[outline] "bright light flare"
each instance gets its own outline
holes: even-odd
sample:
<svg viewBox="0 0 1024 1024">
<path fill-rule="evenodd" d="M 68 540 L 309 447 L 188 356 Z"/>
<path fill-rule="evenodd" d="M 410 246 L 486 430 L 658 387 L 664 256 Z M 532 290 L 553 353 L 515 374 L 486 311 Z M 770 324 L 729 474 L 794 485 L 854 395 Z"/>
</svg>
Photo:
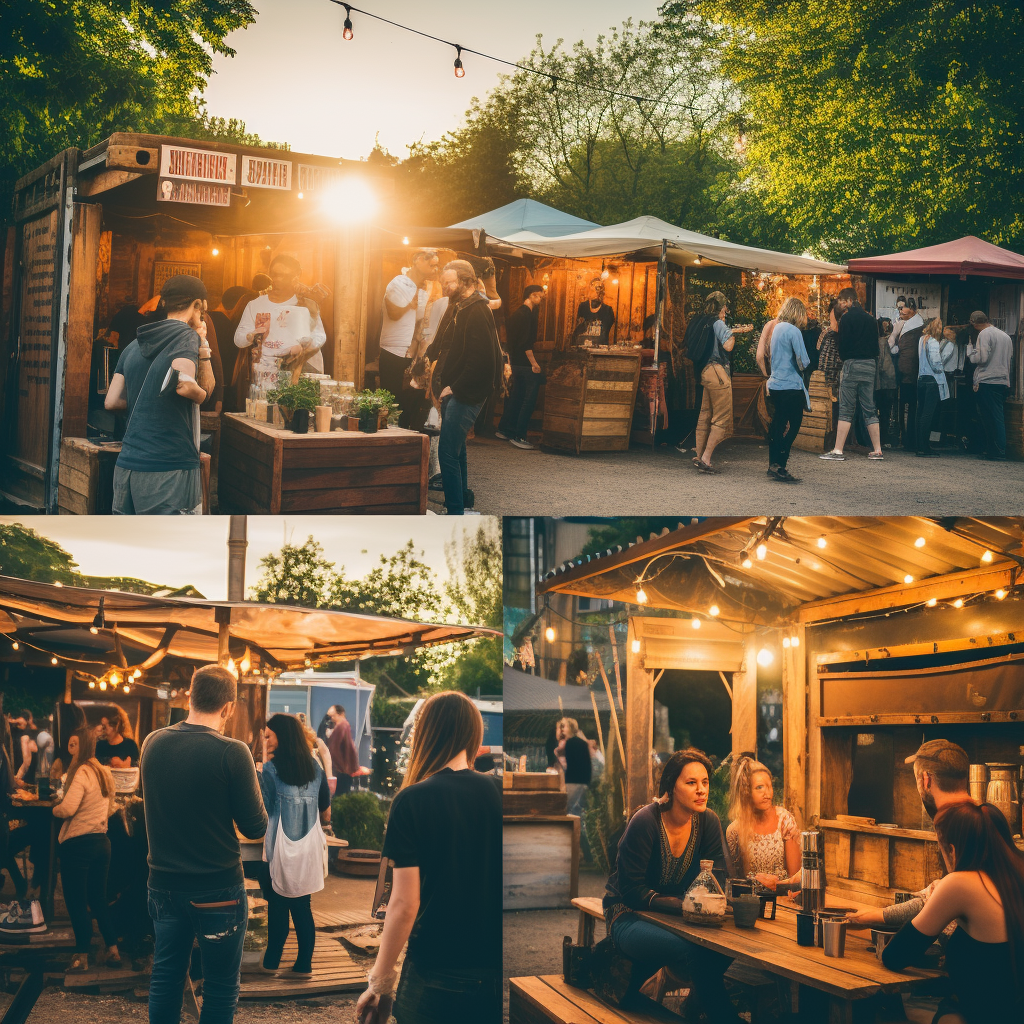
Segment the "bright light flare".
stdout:
<svg viewBox="0 0 1024 1024">
<path fill-rule="evenodd" d="M 641 647 L 641 642 L 638 638 L 631 641 L 631 647 L 632 653 L 636 654 L 640 653 Z"/>
<path fill-rule="evenodd" d="M 353 175 L 340 180 L 325 191 L 321 200 L 321 209 L 325 216 L 335 223 L 341 225 L 350 225 L 364 222 L 372 218 L 378 210 L 379 202 L 376 193 L 364 179 Z"/>
<path fill-rule="evenodd" d="M 556 638 L 556 633 L 553 627 L 549 626 L 545 630 L 545 638 L 548 643 L 553 643 Z"/>
<path fill-rule="evenodd" d="M 763 647 L 758 651 L 757 658 L 758 665 L 765 667 L 772 665 L 774 661 L 774 653 L 769 647 Z"/>
</svg>

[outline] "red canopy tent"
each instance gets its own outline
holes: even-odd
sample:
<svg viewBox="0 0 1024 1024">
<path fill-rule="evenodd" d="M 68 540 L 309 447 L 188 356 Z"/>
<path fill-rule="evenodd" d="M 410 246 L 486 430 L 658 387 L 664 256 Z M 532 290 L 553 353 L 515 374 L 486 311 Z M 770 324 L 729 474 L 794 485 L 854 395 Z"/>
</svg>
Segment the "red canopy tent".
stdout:
<svg viewBox="0 0 1024 1024">
<path fill-rule="evenodd" d="M 848 273 L 889 274 L 938 274 L 957 275 L 961 281 L 972 276 L 1024 279 L 1024 256 L 1002 248 L 975 236 L 966 236 L 959 239 L 938 245 L 886 255 L 848 260 Z"/>
</svg>

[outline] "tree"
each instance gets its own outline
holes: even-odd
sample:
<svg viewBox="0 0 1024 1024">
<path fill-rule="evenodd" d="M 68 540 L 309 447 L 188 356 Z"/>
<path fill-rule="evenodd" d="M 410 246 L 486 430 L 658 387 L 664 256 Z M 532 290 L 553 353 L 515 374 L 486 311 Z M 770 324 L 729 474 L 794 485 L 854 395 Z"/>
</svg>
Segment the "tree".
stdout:
<svg viewBox="0 0 1024 1024">
<path fill-rule="evenodd" d="M 213 54 L 234 55 L 225 41 L 227 34 L 254 22 L 256 11 L 247 0 L 0 0 L 4 30 L 0 42 L 0 120 L 5 125 L 0 141 L 0 192 L 9 193 L 15 179 L 67 147 L 89 148 L 118 130 L 220 137 L 244 132 L 244 125 L 207 116 L 201 95 L 211 73 Z"/>
<path fill-rule="evenodd" d="M 41 535 L 35 530 L 17 523 L 0 525 L 0 575 L 4 575 L 44 583 L 60 583 L 75 586 L 85 586 L 86 582 L 71 554 L 55 542 Z"/>
<path fill-rule="evenodd" d="M 746 146 L 742 185 L 772 217 L 788 220 L 799 244 L 834 259 L 928 245 L 966 234 L 981 235 L 998 244 L 1016 245 L 1024 238 L 1024 78 L 1020 73 L 1024 48 L 1024 18 L 1020 4 L 969 0 L 674 0 L 661 8 L 667 25 L 703 18 L 725 30 L 722 70 L 741 91 Z"/>
<path fill-rule="evenodd" d="M 252 599 L 262 602 L 289 604 L 312 608 L 323 607 L 328 603 L 328 595 L 335 578 L 334 563 L 324 558 L 323 547 L 310 535 L 302 546 L 285 544 L 278 554 L 271 553 L 260 560 L 262 575 L 251 590 Z"/>
<path fill-rule="evenodd" d="M 619 546 L 625 548 L 639 539 L 646 541 L 653 535 L 657 536 L 667 529 L 671 531 L 690 524 L 688 519 L 682 520 L 678 517 L 661 517 L 645 517 L 623 518 L 609 521 L 608 525 L 590 527 L 588 540 L 581 552 L 581 556 L 598 556 Z"/>
<path fill-rule="evenodd" d="M 327 590 L 329 604 L 333 607 L 365 613 L 399 618 L 422 619 L 429 621 L 442 621 L 444 608 L 434 571 L 418 558 L 414 544 L 411 539 L 392 556 L 381 555 L 377 565 L 362 579 L 348 579 L 342 572 L 333 576 Z"/>
</svg>

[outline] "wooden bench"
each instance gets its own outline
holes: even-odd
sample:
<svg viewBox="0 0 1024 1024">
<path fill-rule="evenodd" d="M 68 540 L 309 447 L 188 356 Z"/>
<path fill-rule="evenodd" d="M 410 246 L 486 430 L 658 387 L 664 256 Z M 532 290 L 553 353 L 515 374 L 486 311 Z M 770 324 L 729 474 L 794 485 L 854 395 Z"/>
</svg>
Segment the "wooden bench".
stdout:
<svg viewBox="0 0 1024 1024">
<path fill-rule="evenodd" d="M 590 992 L 567 985 L 559 975 L 549 976 L 511 978 L 509 982 L 509 1024 L 662 1024 L 679 1023 L 680 1017 L 651 1003 L 651 1011 L 629 1011 L 609 1005 Z"/>
</svg>

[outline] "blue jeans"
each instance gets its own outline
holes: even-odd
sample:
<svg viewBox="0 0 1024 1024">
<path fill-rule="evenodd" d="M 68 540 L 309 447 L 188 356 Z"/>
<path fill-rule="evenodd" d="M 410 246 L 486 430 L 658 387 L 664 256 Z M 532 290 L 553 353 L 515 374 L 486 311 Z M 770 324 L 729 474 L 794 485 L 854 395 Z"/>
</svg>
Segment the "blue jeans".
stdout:
<svg viewBox="0 0 1024 1024">
<path fill-rule="evenodd" d="M 984 432 L 986 454 L 991 457 L 1006 457 L 1006 435 L 1003 406 L 1010 390 L 1006 385 L 980 383 L 976 394 L 979 416 Z"/>
<path fill-rule="evenodd" d="M 611 928 L 611 938 L 616 949 L 635 964 L 634 980 L 638 985 L 665 967 L 682 980 L 691 983 L 697 999 L 710 1021 L 734 1021 L 737 1015 L 725 991 L 723 976 L 732 961 L 729 957 L 691 942 L 631 912 L 626 912 L 616 918 Z"/>
<path fill-rule="evenodd" d="M 155 942 L 149 997 L 149 1024 L 180 1024 L 183 987 L 189 970 L 194 939 L 198 939 L 203 971 L 203 1001 L 200 1024 L 232 1024 L 240 988 L 240 969 L 248 915 L 247 899 L 242 884 L 223 889 L 185 893 L 170 892 L 149 888 L 149 912 L 153 921 Z"/>
<path fill-rule="evenodd" d="M 469 405 L 459 401 L 452 395 L 443 402 L 441 411 L 442 421 L 438 449 L 438 454 L 447 511 L 448 515 L 464 515 L 464 493 L 468 486 L 468 473 L 466 440 L 484 403 Z"/>
<path fill-rule="evenodd" d="M 531 366 L 512 366 L 512 385 L 511 392 L 506 400 L 503 412 L 498 429 L 510 437 L 526 441 L 530 421 L 537 402 L 540 387 L 544 380 L 544 373 L 535 373 Z"/>
<path fill-rule="evenodd" d="M 916 452 L 921 453 L 927 453 L 931 452 L 930 434 L 934 417 L 940 402 L 940 394 L 938 384 L 932 376 L 921 376 L 918 380 L 917 415 L 917 429 Z"/>
</svg>

